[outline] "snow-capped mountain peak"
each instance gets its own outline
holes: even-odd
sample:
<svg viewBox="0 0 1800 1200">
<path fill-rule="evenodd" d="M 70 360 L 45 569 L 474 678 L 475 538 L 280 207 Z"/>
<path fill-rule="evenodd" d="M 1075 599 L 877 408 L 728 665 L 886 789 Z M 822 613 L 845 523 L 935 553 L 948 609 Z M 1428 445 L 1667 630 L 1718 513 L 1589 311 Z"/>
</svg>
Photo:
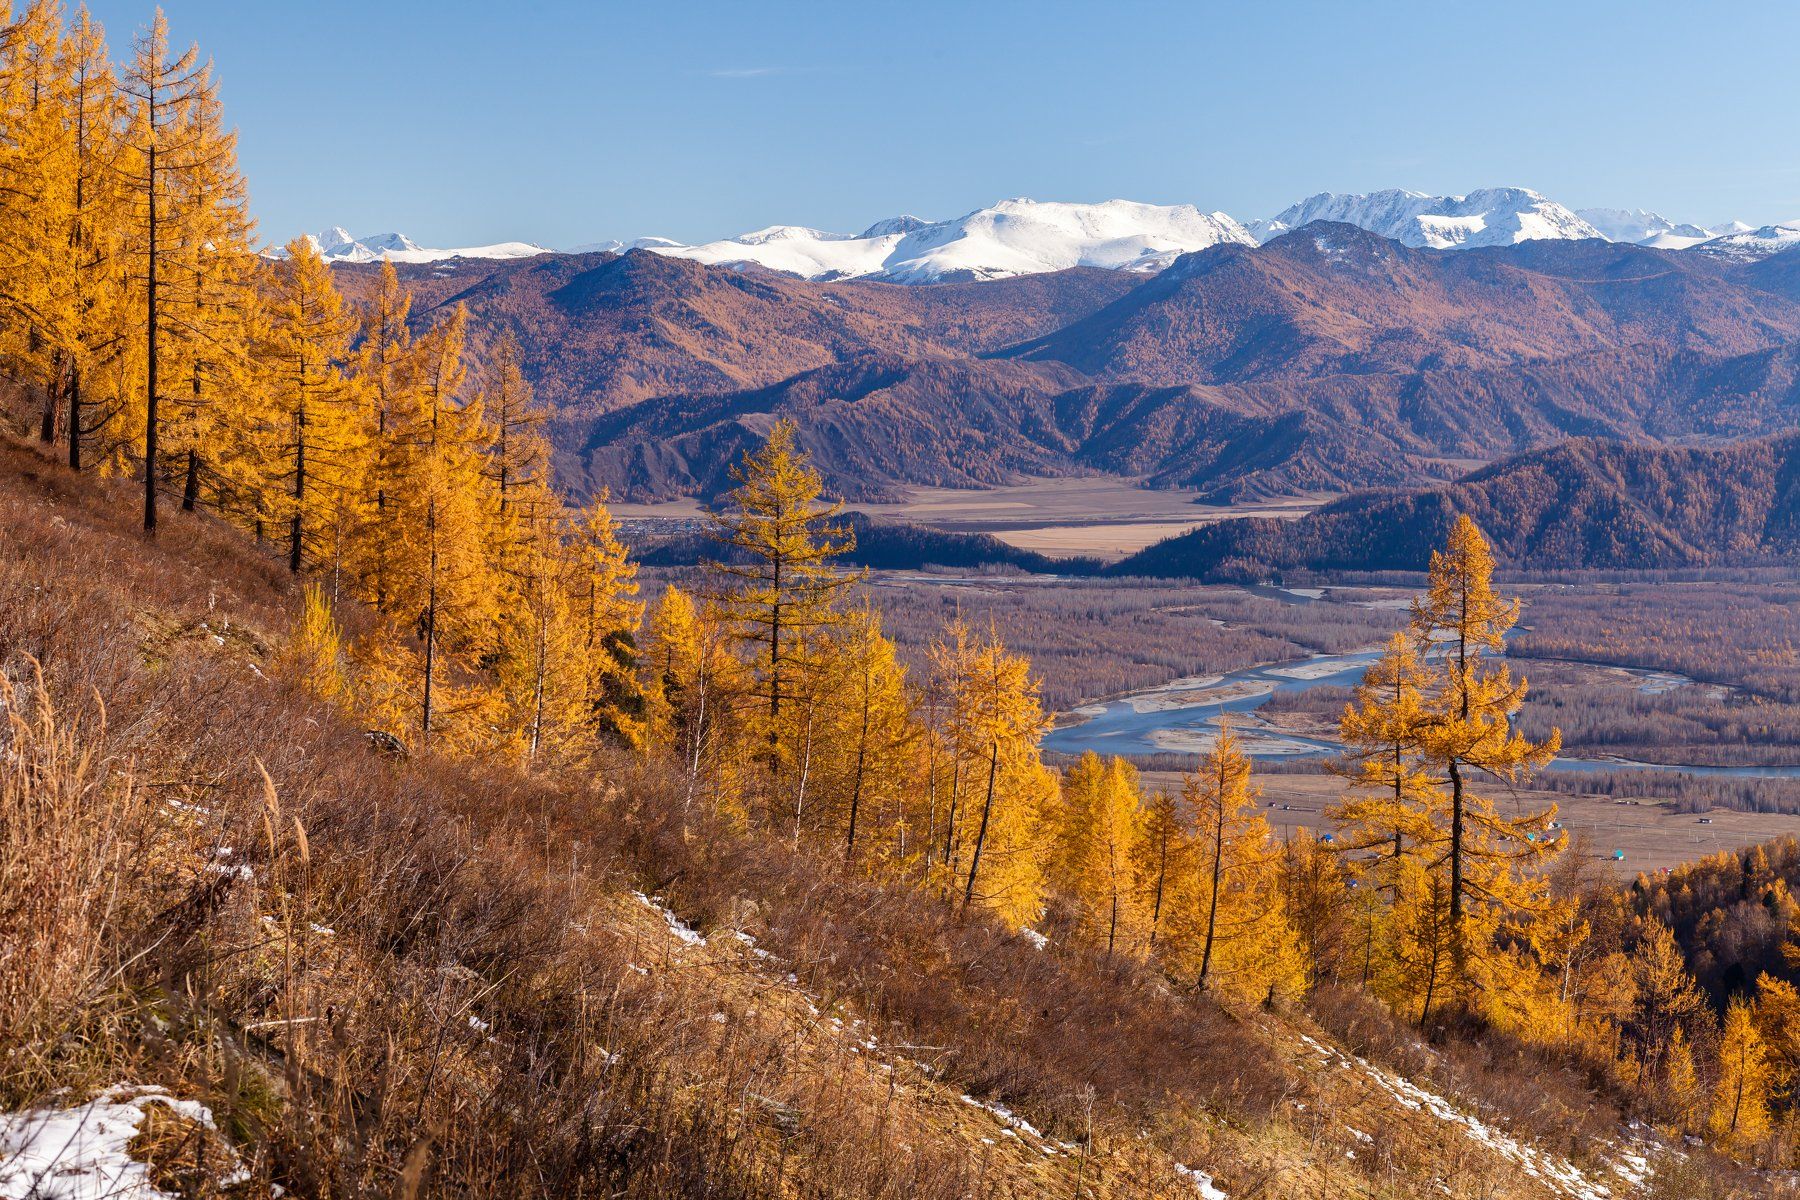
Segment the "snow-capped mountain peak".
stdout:
<svg viewBox="0 0 1800 1200">
<path fill-rule="evenodd" d="M 1601 236 L 1612 242 L 1626 242 L 1666 249 L 1682 249 L 1715 236 L 1726 230 L 1711 230 L 1692 224 L 1675 222 L 1657 213 L 1642 209 L 1586 208 L 1577 210 L 1577 215 L 1597 230 Z"/>
<path fill-rule="evenodd" d="M 1526 187 L 1485 188 L 1459 196 L 1437 196 L 1398 188 L 1364 194 L 1319 193 L 1249 227 L 1260 243 L 1315 221 L 1328 220 L 1355 225 L 1414 247 L 1454 249 L 1513 244 L 1527 240 L 1597 238 L 1603 235 L 1571 210 Z"/>
<path fill-rule="evenodd" d="M 1755 261 L 1800 246 L 1800 219 L 1756 228 L 1733 231 L 1703 242 L 1694 247 L 1696 252 L 1735 261 Z"/>
<path fill-rule="evenodd" d="M 401 233 L 393 232 L 355 238 L 341 227 L 332 227 L 318 233 L 304 235 L 326 261 L 334 263 L 355 263 L 378 262 L 385 258 L 398 263 L 425 263 L 460 257 L 497 259 L 527 257 L 550 252 L 546 248 L 523 242 L 504 242 L 491 245 L 445 249 L 427 248 Z M 285 257 L 285 250 L 276 249 L 269 252 L 271 257 Z"/>
<path fill-rule="evenodd" d="M 870 239 L 910 233 L 926 227 L 932 222 L 909 214 L 905 214 L 876 222 L 856 236 L 860 239 Z"/>
<path fill-rule="evenodd" d="M 879 221 L 858 235 L 836 234 L 798 226 L 777 226 L 697 246 L 649 246 L 657 252 L 713 264 L 753 264 L 814 279 L 873 278 L 896 282 L 919 283 L 958 279 L 990 279 L 1084 266 L 1150 271 L 1160 269 L 1182 253 L 1225 242 L 1254 243 L 1241 225 L 1223 213 L 1204 213 L 1190 205 L 1163 206 L 1116 200 L 1090 204 L 1041 202 L 1015 197 L 948 221 L 932 222 L 908 215 Z"/>
</svg>

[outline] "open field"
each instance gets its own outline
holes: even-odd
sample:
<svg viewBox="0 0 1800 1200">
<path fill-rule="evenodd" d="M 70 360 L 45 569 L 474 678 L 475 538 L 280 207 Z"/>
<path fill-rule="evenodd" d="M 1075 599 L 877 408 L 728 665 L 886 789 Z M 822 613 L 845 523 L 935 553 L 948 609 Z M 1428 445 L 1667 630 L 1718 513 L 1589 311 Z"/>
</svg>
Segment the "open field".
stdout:
<svg viewBox="0 0 1800 1200">
<path fill-rule="evenodd" d="M 1652 873 L 1720 851 L 1736 849 L 1784 835 L 1800 833 L 1800 816 L 1715 810 L 1702 816 L 1676 812 L 1672 804 L 1651 798 L 1621 802 L 1605 796 L 1582 796 L 1521 789 L 1501 802 L 1502 813 L 1526 813 L 1557 803 L 1572 841 L 1586 835 L 1586 851 L 1606 864 L 1619 878 L 1631 878 L 1644 871 Z M 1344 794 L 1344 781 L 1330 775 L 1258 774 L 1254 777 L 1261 790 L 1264 815 L 1277 836 L 1302 828 L 1328 833 L 1332 826 L 1324 811 Z M 1182 776 L 1174 771 L 1144 771 L 1145 787 L 1179 792 Z M 1624 860 L 1614 860 L 1613 850 L 1625 850 Z"/>
<path fill-rule="evenodd" d="M 1325 502 L 1328 497 L 1306 497 L 1237 506 L 1208 506 L 1195 503 L 1195 492 L 1184 489 L 1152 489 L 1123 478 L 1099 476 L 1040 480 L 980 491 L 917 487 L 904 503 L 857 506 L 872 515 L 902 518 L 947 531 L 989 533 L 1017 547 L 1053 556 L 1115 559 L 1192 528 L 1228 518 L 1250 516 L 1295 517 Z"/>
<path fill-rule="evenodd" d="M 1252 516 L 1295 517 L 1317 507 L 1332 497 L 1321 495 L 1229 506 L 1197 505 L 1193 490 L 1148 488 L 1116 475 L 1034 480 L 1021 484 L 974 490 L 915 486 L 904 501 L 892 503 L 859 503 L 848 506 L 874 517 L 905 520 L 946 532 L 991 534 L 1013 546 L 1055 557 L 1091 557 L 1113 560 L 1201 525 L 1232 518 Z M 703 502 L 690 497 L 654 504 L 615 504 L 610 507 L 619 519 L 690 521 L 705 515 Z"/>
</svg>

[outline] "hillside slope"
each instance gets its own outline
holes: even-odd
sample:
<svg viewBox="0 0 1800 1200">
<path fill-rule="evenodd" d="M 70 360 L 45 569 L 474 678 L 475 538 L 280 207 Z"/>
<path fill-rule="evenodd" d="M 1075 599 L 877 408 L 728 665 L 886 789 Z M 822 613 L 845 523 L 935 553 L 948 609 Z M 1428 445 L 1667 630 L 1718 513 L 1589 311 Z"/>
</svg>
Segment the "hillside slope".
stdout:
<svg viewBox="0 0 1800 1200">
<path fill-rule="evenodd" d="M 533 778 L 452 760 L 383 758 L 330 707 L 286 683 L 283 650 L 296 592 L 285 572 L 253 545 L 208 519 L 173 514 L 154 544 L 133 532 L 129 490 L 77 478 L 10 442 L 0 446 L 0 656 L 9 718 L 0 770 L 0 894 L 30 905 L 0 904 L 0 1052 L 0 1139 L 54 1157 L 46 1139 L 99 1113 L 143 1126 L 108 1150 L 171 1194 L 279 1187 L 292 1195 L 561 1195 L 797 1197 L 1186 1197 L 1472 1197 L 1531 1200 L 1650 1194 L 1653 1162 L 1676 1188 L 1690 1167 L 1630 1131 L 1574 1071 L 1447 1033 L 1432 1047 L 1370 1005 L 1342 995 L 1307 1012 L 1230 1011 L 1170 988 L 1152 972 L 1081 949 L 1052 919 L 1041 943 L 786 847 L 686 813 L 678 789 L 629 755 L 582 779 Z M 50 1161 L 23 1155 L 0 1168 L 10 1189 Z"/>
<path fill-rule="evenodd" d="M 1704 450 L 1637 446 L 1583 439 L 1503 461 L 1453 483 L 1421 491 L 1352 495 L 1291 522 L 1249 519 L 1218 523 L 1150 547 L 1111 568 L 1118 574 L 1252 580 L 1295 570 L 1421 570 L 1460 512 L 1474 516 L 1504 560 L 1537 568 L 1666 568 L 1787 562 L 1800 558 L 1800 434 Z"/>
</svg>

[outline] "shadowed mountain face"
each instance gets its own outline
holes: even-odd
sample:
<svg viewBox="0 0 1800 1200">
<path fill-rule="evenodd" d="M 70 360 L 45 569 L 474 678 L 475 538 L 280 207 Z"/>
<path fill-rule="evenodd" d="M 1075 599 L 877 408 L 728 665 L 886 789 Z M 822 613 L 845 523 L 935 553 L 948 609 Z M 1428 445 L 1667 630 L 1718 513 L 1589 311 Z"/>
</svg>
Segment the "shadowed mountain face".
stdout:
<svg viewBox="0 0 1800 1200">
<path fill-rule="evenodd" d="M 1115 574 L 1235 580 L 1261 579 L 1292 570 L 1424 570 L 1432 547 L 1442 544 L 1458 513 L 1468 512 L 1483 527 L 1503 560 L 1550 568 L 1671 568 L 1787 562 L 1800 558 L 1800 434 L 1709 449 L 1633 446 L 1580 438 L 1500 462 L 1454 483 L 1408 493 L 1366 493 L 1349 496 L 1292 522 L 1252 519 L 1221 522 L 1157 544 L 1115 565 Z"/>
<path fill-rule="evenodd" d="M 755 268 L 728 269 L 638 252 L 402 267 L 424 320 L 460 301 L 486 327 L 518 336 L 530 377 L 555 414 L 551 432 L 566 479 L 632 499 L 713 494 L 726 485 L 728 466 L 780 416 L 794 416 L 831 487 L 855 499 L 888 498 L 909 485 L 982 486 L 1029 476 L 1108 472 L 1201 489 L 1210 501 L 1424 484 L 1452 479 L 1468 465 L 1582 436 L 1665 443 L 1774 434 L 1800 421 L 1800 251 L 1749 263 L 1596 241 L 1543 241 L 1453 252 L 1412 249 L 1351 226 L 1316 223 L 1256 247 L 1224 244 L 1183 257 L 1158 276 L 1086 268 L 991 282 L 905 286 L 867 282 L 816 283 Z M 371 267 L 339 268 L 351 291 L 367 285 Z"/>
</svg>

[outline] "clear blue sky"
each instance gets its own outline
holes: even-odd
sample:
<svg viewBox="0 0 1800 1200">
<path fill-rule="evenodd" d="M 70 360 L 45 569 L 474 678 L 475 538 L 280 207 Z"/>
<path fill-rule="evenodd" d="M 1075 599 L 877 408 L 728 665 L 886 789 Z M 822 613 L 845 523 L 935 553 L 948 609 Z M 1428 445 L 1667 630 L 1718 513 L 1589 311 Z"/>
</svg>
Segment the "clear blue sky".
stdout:
<svg viewBox="0 0 1800 1200">
<path fill-rule="evenodd" d="M 1497 183 L 1532 186 L 1572 205 L 1647 206 L 1684 221 L 1799 218 L 1800 3 L 1758 1 L 1714 8 L 1689 2 L 1493 2 L 1083 3 L 638 0 L 632 3 L 164 0 L 175 37 L 214 56 L 265 238 L 341 223 L 359 235 L 398 229 L 431 246 L 521 238 L 553 246 L 654 233 L 693 242 L 781 222 L 850 231 L 900 211 L 946 218 L 1015 194 L 1041 199 L 1188 202 L 1251 220 L 1313 192 L 1401 186 L 1454 193 Z M 150 5 L 93 0 L 119 56 Z"/>
</svg>

